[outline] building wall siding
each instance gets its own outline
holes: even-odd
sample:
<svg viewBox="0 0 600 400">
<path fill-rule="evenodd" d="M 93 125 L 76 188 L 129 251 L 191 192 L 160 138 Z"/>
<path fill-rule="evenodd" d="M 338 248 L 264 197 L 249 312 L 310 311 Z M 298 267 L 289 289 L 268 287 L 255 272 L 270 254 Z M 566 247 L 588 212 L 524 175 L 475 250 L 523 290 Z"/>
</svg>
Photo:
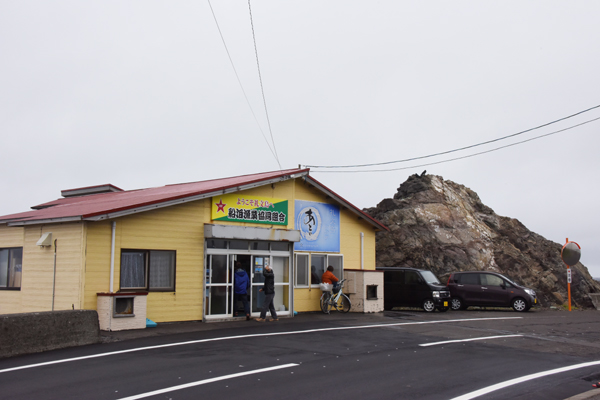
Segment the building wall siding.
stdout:
<svg viewBox="0 0 600 400">
<path fill-rule="evenodd" d="M 25 246 L 24 250 L 23 277 L 27 285 L 25 289 L 31 289 L 33 293 L 24 293 L 23 306 L 23 312 L 52 310 L 52 298 L 54 275 L 54 246 L 41 248 L 35 245 L 42 233 L 53 232 L 53 242 L 56 241 L 56 275 L 54 295 L 54 310 L 66 310 L 81 307 L 81 269 L 83 268 L 82 251 L 83 246 L 82 233 L 84 226 L 83 222 L 25 227 Z"/>
<path fill-rule="evenodd" d="M 21 291 L 0 291 L 0 313 L 14 313 L 51 311 L 54 303 L 54 310 L 61 310 L 80 309 L 82 303 L 81 288 L 83 262 L 82 258 L 83 250 L 82 234 L 83 223 L 52 224 L 41 226 L 31 226 L 14 228 L 10 227 L 2 227 L 1 232 L 2 247 L 19 247 L 23 246 L 23 255 Z M 41 247 L 36 245 L 42 234 L 48 232 L 52 232 L 53 245 L 49 247 Z M 56 278 L 54 281 L 54 240 L 56 240 Z M 9 246 L 4 245 L 10 242 Z"/>
<path fill-rule="evenodd" d="M 111 221 L 100 221 L 96 222 L 86 222 L 87 228 L 86 253 L 85 270 L 84 301 L 84 309 L 97 309 L 97 293 L 109 292 L 110 284 L 110 264 L 112 229 Z M 118 284 L 115 284 L 114 290 L 118 289 Z M 117 221 L 117 230 L 120 227 Z M 115 259 L 119 256 L 116 252 Z"/>
<path fill-rule="evenodd" d="M 156 322 L 184 321 L 202 319 L 203 291 L 204 239 L 203 227 L 207 200 L 178 205 L 123 217 L 116 219 L 115 255 L 114 266 L 114 291 L 120 290 L 120 261 L 122 249 L 151 250 L 176 250 L 175 292 L 150 292 L 147 297 L 147 317 Z M 86 308 L 96 308 L 97 293 L 109 291 L 110 279 L 111 221 L 89 222 L 88 229 L 88 244 L 85 300 Z"/>
<path fill-rule="evenodd" d="M 24 227 L 9 227 L 4 225 L 0 227 L 0 248 L 18 247 L 22 247 L 24 243 Z"/>
</svg>

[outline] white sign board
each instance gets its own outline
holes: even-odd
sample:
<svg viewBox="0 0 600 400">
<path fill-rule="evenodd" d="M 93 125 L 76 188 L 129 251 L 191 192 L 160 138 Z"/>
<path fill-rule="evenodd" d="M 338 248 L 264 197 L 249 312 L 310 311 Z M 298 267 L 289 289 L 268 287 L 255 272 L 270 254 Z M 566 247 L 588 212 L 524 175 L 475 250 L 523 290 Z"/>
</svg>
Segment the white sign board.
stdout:
<svg viewBox="0 0 600 400">
<path fill-rule="evenodd" d="M 567 270 L 567 277 L 568 283 L 572 283 L 572 277 L 571 270 L 569 267 Z"/>
</svg>

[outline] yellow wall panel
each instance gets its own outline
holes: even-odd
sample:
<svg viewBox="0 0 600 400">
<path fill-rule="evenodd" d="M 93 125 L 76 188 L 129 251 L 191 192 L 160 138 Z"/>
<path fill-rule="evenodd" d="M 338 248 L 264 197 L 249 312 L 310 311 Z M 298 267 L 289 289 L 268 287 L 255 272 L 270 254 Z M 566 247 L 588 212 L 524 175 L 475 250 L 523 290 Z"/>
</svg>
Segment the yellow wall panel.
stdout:
<svg viewBox="0 0 600 400">
<path fill-rule="evenodd" d="M 24 227 L 16 227 L 0 226 L 0 248 L 18 247 L 22 247 L 24 242 Z"/>
<path fill-rule="evenodd" d="M 202 295 L 204 262 L 204 221 L 208 200 L 197 201 L 127 216 L 116 219 L 115 257 L 114 264 L 114 291 L 120 290 L 120 258 L 122 249 L 149 250 L 176 250 L 176 273 L 175 292 L 149 292 L 147 299 L 147 317 L 156 322 L 198 320 L 202 318 L 203 299 Z M 86 291 L 86 307 L 96 308 L 96 292 L 108 292 L 110 279 L 110 258 L 112 227 L 110 221 L 88 223 L 88 229 Z"/>
<path fill-rule="evenodd" d="M 81 305 L 82 253 L 82 236 L 83 223 L 66 223 L 40 226 L 30 226 L 23 228 L 14 236 L 22 236 L 23 260 L 21 290 L 13 293 L 21 297 L 19 301 L 8 301 L 11 309 L 5 310 L 4 292 L 0 301 L 3 305 L 0 313 L 51 311 L 54 303 L 54 310 L 80 309 Z M 52 232 L 52 239 L 56 241 L 57 246 L 56 257 L 56 276 L 54 272 L 54 244 L 50 247 L 41 247 L 36 245 L 42 234 L 48 232 Z"/>
<path fill-rule="evenodd" d="M 360 269 L 361 265 L 361 252 L 360 233 L 364 233 L 363 251 L 364 265 L 364 269 L 371 270 L 375 269 L 375 261 L 374 257 L 375 251 L 375 231 L 372 225 L 363 219 L 359 219 L 355 214 L 345 209 L 341 214 L 340 220 L 341 230 L 341 247 L 344 258 L 345 268 L 350 269 Z"/>
<path fill-rule="evenodd" d="M 84 304 L 84 309 L 97 309 L 97 293 L 109 292 L 110 284 L 110 263 L 112 232 L 112 228 L 111 221 L 99 221 L 97 222 L 87 222 L 86 260 L 85 271 Z M 115 259 L 120 255 L 116 252 Z M 117 289 L 119 285 L 115 284 L 114 288 Z"/>
<path fill-rule="evenodd" d="M 320 309 L 320 299 L 322 292 L 318 287 L 312 287 L 312 289 L 294 289 L 294 311 L 300 312 L 319 311 Z"/>
</svg>

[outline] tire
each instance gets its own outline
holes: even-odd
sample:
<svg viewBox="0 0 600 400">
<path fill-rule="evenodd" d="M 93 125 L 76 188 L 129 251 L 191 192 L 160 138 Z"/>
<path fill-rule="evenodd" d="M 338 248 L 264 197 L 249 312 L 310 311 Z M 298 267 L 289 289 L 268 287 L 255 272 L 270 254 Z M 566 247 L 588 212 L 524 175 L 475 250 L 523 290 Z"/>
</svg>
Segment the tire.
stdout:
<svg viewBox="0 0 600 400">
<path fill-rule="evenodd" d="M 338 300 L 336 306 L 337 311 L 345 313 L 349 312 L 351 307 L 351 303 L 349 298 L 344 294 L 341 294 L 341 295 Z"/>
<path fill-rule="evenodd" d="M 442 307 L 444 306 L 440 307 L 437 308 L 439 312 L 445 312 L 449 310 L 449 307 Z"/>
<path fill-rule="evenodd" d="M 320 303 L 321 309 L 323 313 L 329 314 L 330 312 L 330 304 L 328 301 L 329 295 L 328 297 L 325 293 L 321 296 Z"/>
<path fill-rule="evenodd" d="M 456 297 L 457 298 L 452 298 L 450 303 L 451 305 L 451 309 L 454 311 L 462 310 L 466 308 L 464 305 L 463 301 L 460 298 Z"/>
<path fill-rule="evenodd" d="M 511 303 L 511 307 L 517 312 L 525 312 L 529 310 L 529 308 L 526 303 L 524 299 L 523 299 L 519 297 L 514 299 L 513 299 Z"/>
<path fill-rule="evenodd" d="M 430 299 L 427 299 L 423 301 L 422 307 L 424 310 L 424 311 L 429 313 L 435 311 L 436 307 L 434 302 Z"/>
</svg>

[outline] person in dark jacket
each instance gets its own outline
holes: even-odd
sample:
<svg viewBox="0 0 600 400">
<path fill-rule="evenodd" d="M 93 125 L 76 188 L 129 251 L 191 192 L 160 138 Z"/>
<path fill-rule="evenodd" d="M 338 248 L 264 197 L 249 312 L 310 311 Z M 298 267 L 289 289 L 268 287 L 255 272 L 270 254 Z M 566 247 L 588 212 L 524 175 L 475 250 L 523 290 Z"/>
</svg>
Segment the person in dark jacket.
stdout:
<svg viewBox="0 0 600 400">
<path fill-rule="evenodd" d="M 247 291 L 250 285 L 250 280 L 246 272 L 242 269 L 241 264 L 238 260 L 235 265 L 236 265 L 235 278 L 234 284 L 235 304 L 234 302 L 236 308 L 239 301 L 241 301 L 243 305 L 246 316 L 246 320 L 250 320 L 250 308 L 248 298 L 248 293 Z M 237 316 L 237 309 L 234 315 Z"/>
<path fill-rule="evenodd" d="M 272 318 L 271 321 L 278 321 L 278 317 L 274 307 L 273 300 L 275 293 L 274 277 L 274 273 L 270 266 L 265 265 L 263 272 L 264 279 L 265 278 L 263 287 L 259 291 L 264 292 L 265 296 L 260 316 L 256 321 L 261 322 L 265 321 L 267 309 L 269 310 Z"/>
</svg>

